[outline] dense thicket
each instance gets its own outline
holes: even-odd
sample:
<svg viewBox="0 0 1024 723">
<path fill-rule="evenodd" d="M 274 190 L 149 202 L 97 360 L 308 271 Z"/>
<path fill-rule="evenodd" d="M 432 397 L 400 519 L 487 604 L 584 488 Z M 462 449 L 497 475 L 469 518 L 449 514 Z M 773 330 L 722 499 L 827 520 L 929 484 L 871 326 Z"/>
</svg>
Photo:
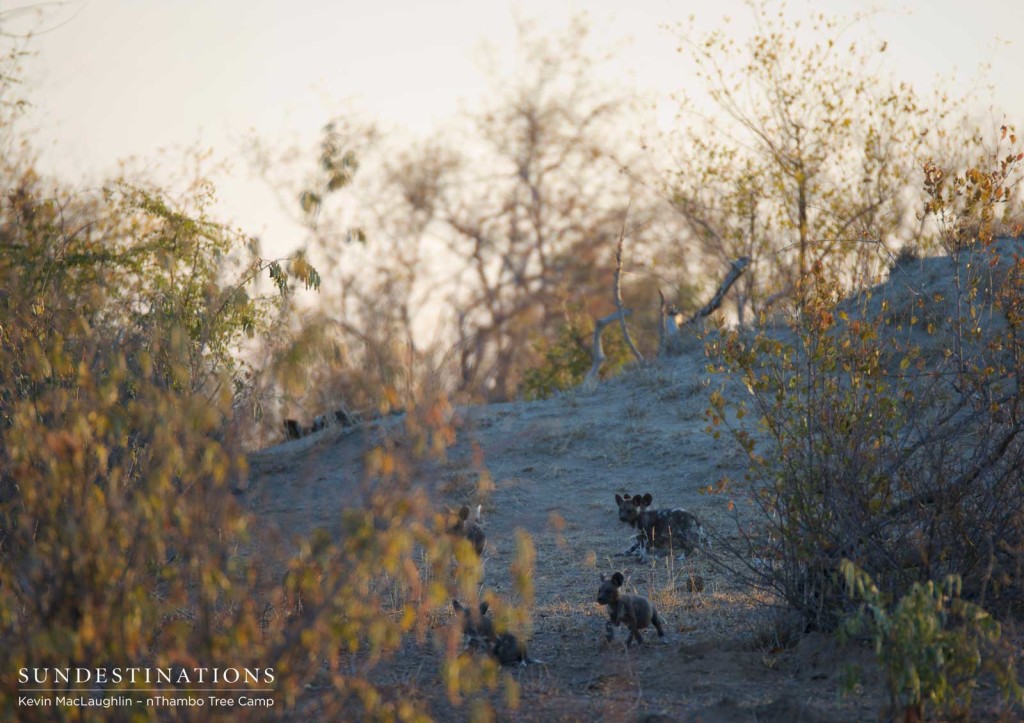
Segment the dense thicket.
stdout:
<svg viewBox="0 0 1024 723">
<path fill-rule="evenodd" d="M 867 599 L 873 607 L 879 651 L 891 656 L 895 703 L 921 710 L 929 691 L 905 689 L 906 662 L 928 645 L 902 632 L 918 621 L 964 634 L 949 648 L 955 659 L 1005 654 L 995 625 L 958 626 L 964 617 L 1019 616 L 1024 605 L 1024 440 L 1019 379 L 1024 372 L 1024 278 L 1017 241 L 996 241 L 998 227 L 1011 230 L 1021 157 L 1011 128 L 992 140 L 951 120 L 956 106 L 928 108 L 908 86 L 865 71 L 885 48 L 862 54 L 843 40 L 843 25 L 818 17 L 808 44 L 762 7 L 754 35 L 739 45 L 721 33 L 685 43 L 719 116 L 683 135 L 683 159 L 643 180 L 626 139 L 631 99 L 596 82 L 583 23 L 552 40 L 523 29 L 524 64 L 459 130 L 462 135 L 399 148 L 382 143 L 375 130 L 339 120 L 325 126 L 311 171 L 285 193 L 297 206 L 308 242 L 289 259 L 262 259 L 255 242 L 210 218 L 211 189 L 200 185 L 183 204 L 145 183 L 112 183 L 97 194 L 39 178 L 13 124 L 14 55 L 0 73 L 0 246 L 0 643 L 14 667 L 128 664 L 274 667 L 287 705 L 310 683 L 331 691 L 328 714 L 412 718 L 422 711 L 367 682 L 380 657 L 433 633 L 449 698 L 499 683 L 495 665 L 471 663 L 429 618 L 454 595 L 469 601 L 479 594 L 480 568 L 467 544 L 436 533 L 446 524 L 409 482 L 422 451 L 442 452 L 454 435 L 450 398 L 488 401 L 549 394 L 578 384 L 586 373 L 593 320 L 614 310 L 615 244 L 625 247 L 622 292 L 647 357 L 654 355 L 660 291 L 683 308 L 739 255 L 751 258 L 728 319 L 741 327 L 710 336 L 713 362 L 743 381 L 752 402 L 737 409 L 722 394 L 711 397 L 711 419 L 731 426 L 752 467 L 743 489 L 760 514 L 739 549 L 717 548 L 717 560 L 796 608 L 805 628 L 835 629 Z M 284 414 L 306 417 L 335 409 L 374 414 L 404 407 L 407 444 L 372 450 L 365 463 L 367 497 L 342 514 L 343 535 L 300 541 L 297 554 L 253 556 L 252 522 L 230 492 L 247 475 L 242 446 L 275 440 Z M 929 261 L 946 281 L 878 301 L 872 286 L 940 248 L 951 257 Z M 532 546 L 521 536 L 516 574 L 527 607 Z M 295 295 L 322 282 L 312 262 L 325 269 L 323 299 L 304 310 Z M 611 372 L 628 358 L 622 341 L 608 339 Z M 11 711 L 17 690 L 6 676 L 0 704 Z M 972 684 L 981 668 L 957 668 Z M 528 630 L 527 611 L 510 618 Z"/>
</svg>

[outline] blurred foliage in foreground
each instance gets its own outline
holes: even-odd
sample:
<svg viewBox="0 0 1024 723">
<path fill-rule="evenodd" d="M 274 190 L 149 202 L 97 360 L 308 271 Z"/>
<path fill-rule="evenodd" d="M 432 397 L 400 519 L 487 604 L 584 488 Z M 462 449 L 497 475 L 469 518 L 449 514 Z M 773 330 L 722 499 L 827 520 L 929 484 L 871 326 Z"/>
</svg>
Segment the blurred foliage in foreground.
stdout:
<svg viewBox="0 0 1024 723">
<path fill-rule="evenodd" d="M 499 683 L 496 663 L 460 664 L 458 638 L 436 622 L 435 610 L 447 610 L 452 597 L 477 598 L 480 566 L 467 544 L 450 538 L 421 493 L 410 492 L 407 475 L 424 453 L 442 451 L 452 438 L 451 411 L 442 398 L 408 414 L 406 432 L 414 441 L 405 460 L 396 449 L 376 449 L 367 473 L 373 493 L 343 514 L 340 539 L 317 533 L 294 553 L 258 545 L 253 520 L 237 503 L 231 489 L 248 475 L 234 422 L 251 414 L 249 386 L 254 376 L 240 351 L 245 342 L 272 333 L 276 316 L 296 285 L 318 286 L 318 272 L 301 256 L 271 261 L 258 257 L 255 242 L 207 218 L 210 189 L 201 186 L 186 204 L 176 204 L 160 191 L 118 182 L 98 195 L 50 188 L 25 157 L 10 158 L 0 169 L 4 191 L 0 206 L 0 479 L 0 640 L 9 669 L 127 667 L 273 669 L 278 709 L 292 706 L 303 691 L 318 691 L 313 704 L 320 716 L 417 719 L 423 706 L 372 686 L 367 672 L 403 645 L 430 643 L 441 652 L 450 700 Z M 18 708 L 17 675 L 2 676 L 0 710 L 19 719 L 100 715 L 89 710 Z M 258 278 L 271 279 L 271 294 L 258 293 Z M 137 708 L 123 715 L 146 718 L 156 712 Z"/>
</svg>

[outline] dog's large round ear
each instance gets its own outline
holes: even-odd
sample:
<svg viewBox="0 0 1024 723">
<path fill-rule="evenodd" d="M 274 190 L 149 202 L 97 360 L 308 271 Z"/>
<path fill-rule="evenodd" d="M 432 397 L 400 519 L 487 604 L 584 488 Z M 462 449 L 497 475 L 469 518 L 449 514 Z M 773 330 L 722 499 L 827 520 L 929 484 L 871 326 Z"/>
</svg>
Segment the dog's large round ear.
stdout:
<svg viewBox="0 0 1024 723">
<path fill-rule="evenodd" d="M 615 572 L 612 576 L 611 580 L 613 585 L 618 588 L 621 587 L 624 581 L 624 577 L 621 572 Z"/>
<path fill-rule="evenodd" d="M 644 506 L 648 506 L 652 503 L 653 499 L 651 494 L 649 493 L 645 493 L 642 499 Z"/>
<path fill-rule="evenodd" d="M 470 511 L 468 506 L 464 505 L 459 509 L 459 515 L 460 519 L 464 520 L 468 519 Z"/>
<path fill-rule="evenodd" d="M 621 506 L 623 504 L 624 500 L 622 496 L 616 492 L 615 497 L 616 503 Z"/>
</svg>

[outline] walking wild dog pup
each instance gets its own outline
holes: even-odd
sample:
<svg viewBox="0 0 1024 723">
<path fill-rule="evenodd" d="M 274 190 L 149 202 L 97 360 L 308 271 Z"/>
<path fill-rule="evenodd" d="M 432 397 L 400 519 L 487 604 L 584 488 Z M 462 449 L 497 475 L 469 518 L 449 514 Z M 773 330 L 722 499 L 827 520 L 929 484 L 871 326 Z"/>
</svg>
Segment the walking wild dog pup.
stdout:
<svg viewBox="0 0 1024 723">
<path fill-rule="evenodd" d="M 654 548 L 680 550 L 680 558 L 692 553 L 694 549 L 707 545 L 707 536 L 702 524 L 696 516 L 681 508 L 656 510 L 648 509 L 654 500 L 649 492 L 643 495 L 625 496 L 615 495 L 620 521 L 630 525 L 638 530 L 635 543 L 627 552 L 627 554 L 639 551 L 642 556 Z"/>
<path fill-rule="evenodd" d="M 470 522 L 470 508 L 464 504 L 459 511 L 458 518 L 454 525 L 449 529 L 449 533 L 457 536 L 464 537 L 469 540 L 478 555 L 482 555 L 486 539 L 481 520 L 482 505 L 478 505 L 475 510 L 474 519 Z"/>
<path fill-rule="evenodd" d="M 487 614 L 489 606 L 487 602 L 481 602 L 477 613 L 453 599 L 452 603 L 455 610 L 463 614 L 463 632 L 468 647 L 487 650 L 491 654 L 504 666 L 517 664 L 523 666 L 530 664 L 540 664 L 544 661 L 535 660 L 529 657 L 526 645 L 511 633 L 496 634 L 493 621 Z"/>
<path fill-rule="evenodd" d="M 626 643 L 628 648 L 634 638 L 639 644 L 643 642 L 639 631 L 653 624 L 660 638 L 664 638 L 665 634 L 663 627 L 664 622 L 657 612 L 653 604 L 644 596 L 632 594 L 622 594 L 620 591 L 624 578 L 621 572 L 615 572 L 609 579 L 602 573 L 597 602 L 607 606 L 610 618 L 606 625 L 606 640 L 612 641 L 614 633 L 614 628 L 620 624 L 625 624 L 631 631 Z"/>
</svg>

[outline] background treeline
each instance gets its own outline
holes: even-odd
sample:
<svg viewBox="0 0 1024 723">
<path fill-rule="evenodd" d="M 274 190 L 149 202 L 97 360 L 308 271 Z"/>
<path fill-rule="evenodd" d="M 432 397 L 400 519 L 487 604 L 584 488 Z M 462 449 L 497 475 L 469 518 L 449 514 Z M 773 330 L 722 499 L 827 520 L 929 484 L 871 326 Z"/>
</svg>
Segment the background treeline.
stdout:
<svg viewBox="0 0 1024 723">
<path fill-rule="evenodd" d="M 491 70 L 493 92 L 432 137 L 409 142 L 356 118 L 342 116 L 329 123 L 317 148 L 278 149 L 254 139 L 251 158 L 306 230 L 303 248 L 325 278 L 313 310 L 303 311 L 297 345 L 282 341 L 274 359 L 315 358 L 304 391 L 287 382 L 287 374 L 262 380 L 261 395 L 283 398 L 287 415 L 306 419 L 340 404 L 361 412 L 411 404 L 440 390 L 470 402 L 540 397 L 579 383 L 589 368 L 592 321 L 614 311 L 615 244 L 624 235 L 622 293 L 641 352 L 649 358 L 656 352 L 661 291 L 670 307 L 686 312 L 709 296 L 733 260 L 746 255 L 753 262 L 733 291 L 725 317 L 745 324 L 794 309 L 800 281 L 819 263 L 847 291 L 879 282 L 901 249 L 927 254 L 938 250 L 937 227 L 924 213 L 922 164 L 930 161 L 953 173 L 994 142 L 999 123 L 979 129 L 968 99 L 924 98 L 888 73 L 883 40 L 856 36 L 848 24 L 819 16 L 797 29 L 768 6 L 755 8 L 756 29 L 746 38 L 679 28 L 682 67 L 690 73 L 680 104 L 677 130 L 658 132 L 647 101 L 611 80 L 615 57 L 595 51 L 584 19 L 551 38 L 523 23 L 515 68 Z M 606 334 L 610 374 L 631 357 L 616 324 Z M 267 419 L 268 435 L 280 434 L 280 416 Z"/>
</svg>

